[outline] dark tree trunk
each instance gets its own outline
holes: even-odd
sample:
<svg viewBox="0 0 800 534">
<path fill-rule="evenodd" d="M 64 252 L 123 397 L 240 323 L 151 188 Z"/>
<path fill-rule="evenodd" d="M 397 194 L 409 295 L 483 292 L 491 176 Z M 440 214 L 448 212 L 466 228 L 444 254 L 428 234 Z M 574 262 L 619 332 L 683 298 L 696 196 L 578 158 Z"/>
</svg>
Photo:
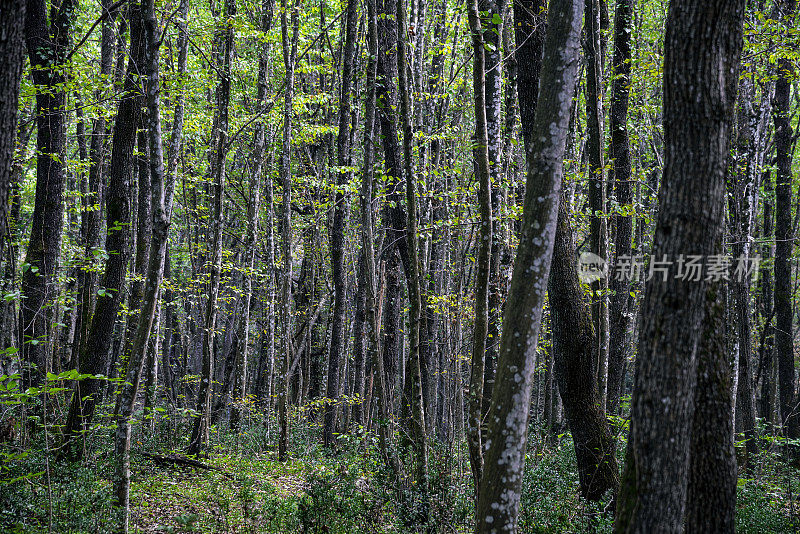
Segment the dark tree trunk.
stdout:
<svg viewBox="0 0 800 534">
<path fill-rule="evenodd" d="M 654 258 L 673 262 L 665 276 L 657 274 L 646 283 L 626 464 L 622 481 L 615 527 L 618 533 L 683 532 L 697 376 L 696 351 L 702 332 L 707 283 L 678 272 L 680 255 L 699 255 L 705 258 L 716 253 L 724 222 L 725 174 L 728 161 L 729 124 L 734 98 L 742 40 L 743 0 L 732 2 L 711 2 L 696 0 L 674 0 L 670 3 L 665 41 L 664 96 L 665 167 L 659 198 L 659 210 L 652 254 Z"/>
<path fill-rule="evenodd" d="M 614 25 L 613 81 L 612 85 L 610 123 L 612 168 L 617 205 L 626 208 L 632 205 L 633 199 L 633 189 L 631 179 L 631 163 L 627 124 L 630 87 L 632 22 L 634 6 L 634 0 L 620 0 L 617 4 Z M 630 287 L 628 277 L 614 276 L 610 282 L 611 295 L 609 325 L 610 332 L 606 400 L 606 412 L 615 416 L 618 410 L 622 384 L 624 362 L 628 351 L 627 337 L 631 321 L 628 307 Z M 630 257 L 632 249 L 632 231 L 633 217 L 616 214 L 613 220 L 616 243 L 614 264 L 617 265 L 621 257 Z"/>
<path fill-rule="evenodd" d="M 614 455 L 615 443 L 601 405 L 594 364 L 596 347 L 593 342 L 592 317 L 584 303 L 578 277 L 573 231 L 569 219 L 568 204 L 562 196 L 559 212 L 548 290 L 552 327 L 554 372 L 564 406 L 565 415 L 574 441 L 582 494 L 588 500 L 599 501 L 609 489 L 615 490 L 618 484 L 618 466 Z"/>
<path fill-rule="evenodd" d="M 724 282 L 711 283 L 705 295 L 706 312 L 697 354 L 697 390 L 694 400 L 694 412 L 691 431 L 689 478 L 687 489 L 687 504 L 684 533 L 734 533 L 735 526 L 737 474 L 736 459 L 733 444 L 733 427 L 731 415 L 733 407 L 731 392 L 732 386 L 731 362 L 728 356 Z"/>
<path fill-rule="evenodd" d="M 336 173 L 336 187 L 334 211 L 330 239 L 330 246 L 334 292 L 334 305 L 331 330 L 330 350 L 328 361 L 327 397 L 328 401 L 325 405 L 323 439 L 326 446 L 334 446 L 333 435 L 337 410 L 337 405 L 335 401 L 338 397 L 341 353 L 344 352 L 344 333 L 346 288 L 344 266 L 344 233 L 348 212 L 344 189 L 350 179 L 351 174 L 343 169 L 351 164 L 350 145 L 351 92 L 355 54 L 357 6 L 356 0 L 348 0 L 346 11 L 345 33 L 337 141 L 337 165 L 341 168 Z"/>
<path fill-rule="evenodd" d="M 479 491 L 476 518 L 476 532 L 516 532 L 527 441 L 529 410 L 536 360 L 536 350 L 555 234 L 563 168 L 563 158 L 577 73 L 580 27 L 584 2 L 551 0 L 548 15 L 548 31 L 544 47 L 540 84 L 541 89 L 532 124 L 523 122 L 523 130 L 534 135 L 526 135 L 527 181 L 520 237 L 505 313 L 494 391 L 488 417 L 487 448 L 484 459 L 484 471 Z M 530 70 L 522 68 L 523 56 L 518 55 L 519 78 L 517 87 L 530 89 Z M 523 118 L 530 118 L 531 92 L 519 92 L 520 108 Z"/>
<path fill-rule="evenodd" d="M 775 335 L 775 347 L 778 366 L 781 421 L 785 436 L 794 439 L 800 437 L 800 415 L 796 414 L 795 381 L 795 367 L 792 334 L 793 330 L 792 277 L 791 259 L 793 242 L 792 213 L 792 157 L 793 135 L 790 116 L 790 89 L 795 70 L 790 58 L 781 57 L 778 61 L 773 107 L 774 113 L 776 159 L 775 216 L 775 239 L 776 243 L 774 267 L 775 281 L 774 301 L 776 322 Z M 796 0 L 783 0 L 776 5 L 779 17 L 788 31 L 797 5 Z"/>
<path fill-rule="evenodd" d="M 52 14 L 52 19 L 48 25 L 48 9 L 46 0 L 28 0 L 25 15 L 25 36 L 33 80 L 36 87 L 37 152 L 35 201 L 31 224 L 31 232 L 26 256 L 21 288 L 20 340 L 22 360 L 27 365 L 23 370 L 23 387 L 38 386 L 50 369 L 47 338 L 58 290 L 55 278 L 60 251 L 63 216 L 63 197 L 65 183 L 64 162 L 66 158 L 66 95 L 63 87 L 66 82 L 63 66 L 72 24 L 76 17 L 75 0 L 64 0 Z"/>
<path fill-rule="evenodd" d="M 114 129 L 109 182 L 106 201 L 107 234 L 105 247 L 108 253 L 108 257 L 101 285 L 102 293 L 97 300 L 96 307 L 78 365 L 78 372 L 88 374 L 104 374 L 109 364 L 109 355 L 114 337 L 114 330 L 123 293 L 130 253 L 132 206 L 132 181 L 136 132 L 141 122 L 142 84 L 141 74 L 144 64 L 145 48 L 143 38 L 141 6 L 135 3 L 129 7 L 130 27 L 130 60 L 125 79 L 124 93 L 119 105 Z M 63 434 L 66 445 L 71 443 L 81 431 L 89 427 L 104 383 L 99 380 L 87 379 L 76 384 Z M 77 458 L 82 455 L 82 450 L 65 451 Z"/>
<path fill-rule="evenodd" d="M 24 30 L 25 24 L 26 0 L 11 0 L 0 5 L 0 133 L 0 194 L 0 255 L 4 250 L 8 231 L 7 222 L 9 215 L 9 197 L 13 163 L 16 149 L 17 135 L 17 119 L 20 83 L 25 51 Z"/>
<path fill-rule="evenodd" d="M 385 460 L 389 463 L 395 476 L 399 478 L 401 469 L 398 459 L 390 443 L 393 435 L 391 404 L 387 383 L 387 379 L 379 336 L 381 325 L 378 295 L 378 275 L 376 265 L 373 210 L 374 149 L 375 143 L 377 76 L 377 69 L 379 46 L 377 9 L 374 0 L 367 0 L 367 32 L 368 58 L 366 83 L 367 93 L 365 108 L 364 143 L 364 170 L 362 177 L 360 206 L 361 206 L 361 228 L 364 251 L 366 286 L 365 310 L 373 372 L 374 390 L 379 418 L 377 423 L 380 449 Z"/>
</svg>

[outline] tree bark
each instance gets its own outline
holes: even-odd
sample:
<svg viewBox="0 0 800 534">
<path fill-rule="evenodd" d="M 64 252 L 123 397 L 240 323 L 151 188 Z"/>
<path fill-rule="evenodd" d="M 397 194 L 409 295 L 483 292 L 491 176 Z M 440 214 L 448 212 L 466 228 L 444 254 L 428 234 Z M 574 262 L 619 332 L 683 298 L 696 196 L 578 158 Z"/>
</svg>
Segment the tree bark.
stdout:
<svg viewBox="0 0 800 534">
<path fill-rule="evenodd" d="M 775 285 L 774 300 L 776 322 L 775 335 L 775 347 L 778 366 L 781 425 L 785 436 L 792 439 L 800 438 L 800 414 L 796 414 L 795 371 L 793 340 L 792 272 L 791 259 L 793 240 L 792 215 L 792 140 L 793 134 L 790 116 L 790 88 L 795 71 L 792 61 L 785 56 L 778 59 L 773 109 L 775 131 L 774 138 L 776 151 L 775 222 L 775 238 L 776 244 L 774 266 Z M 796 0 L 783 0 L 776 5 L 777 16 L 782 22 L 784 33 L 790 28 L 797 4 Z"/>
<path fill-rule="evenodd" d="M 411 121 L 410 84 L 408 80 L 409 67 L 406 46 L 406 17 L 405 0 L 397 0 L 397 41 L 398 85 L 400 96 L 400 115 L 403 129 L 403 157 L 405 178 L 406 202 L 408 212 L 405 236 L 407 246 L 408 266 L 406 271 L 409 305 L 409 351 L 406 370 L 406 381 L 411 381 L 411 399 L 412 431 L 415 465 L 415 477 L 417 486 L 424 495 L 422 524 L 427 523 L 427 499 L 428 457 L 425 418 L 425 406 L 423 397 L 419 341 L 420 337 L 421 309 L 422 303 L 417 228 L 417 204 L 416 181 L 412 163 L 412 153 L 413 133 Z"/>
<path fill-rule="evenodd" d="M 346 291 L 344 264 L 344 233 L 348 211 L 344 190 L 352 174 L 344 169 L 350 164 L 350 137 L 351 93 L 355 52 L 357 5 L 356 0 L 348 0 L 345 15 L 345 37 L 343 53 L 342 75 L 338 117 L 337 152 L 336 188 L 333 221 L 330 238 L 330 246 L 334 292 L 334 305 L 331 330 L 330 350 L 328 359 L 327 398 L 324 415 L 323 438 L 325 445 L 329 447 L 334 446 L 333 435 L 337 410 L 337 402 L 340 377 L 340 359 L 344 342 L 345 305 Z"/>
<path fill-rule="evenodd" d="M 255 272 L 256 244 L 260 217 L 262 178 L 265 149 L 267 145 L 267 125 L 262 121 L 257 127 L 254 138 L 253 165 L 250 187 L 250 199 L 248 205 L 247 231 L 245 241 L 246 253 L 245 270 L 243 274 L 244 293 L 243 314 L 241 318 L 236 349 L 236 369 L 230 425 L 233 430 L 238 430 L 246 398 L 249 375 L 249 351 L 251 322 L 251 312 L 253 292 L 253 279 Z M 266 105 L 267 81 L 270 76 L 269 54 L 270 46 L 264 43 L 259 59 L 258 83 L 256 99 L 259 110 L 263 111 Z M 262 0 L 261 33 L 265 35 L 271 30 L 275 0 Z"/>
<path fill-rule="evenodd" d="M 548 290 L 552 327 L 554 372 L 563 403 L 566 417 L 574 442 L 582 495 L 589 500 L 599 501 L 609 489 L 616 490 L 618 483 L 618 466 L 614 455 L 615 442 L 603 410 L 594 366 L 596 351 L 591 315 L 584 305 L 584 298 L 579 284 L 573 232 L 569 219 L 567 199 L 562 196 L 559 212 Z"/>
<path fill-rule="evenodd" d="M 26 0 L 13 0 L 0 5 L 0 130 L 2 134 L 0 138 L 0 255 L 4 251 L 8 228 L 7 222 L 9 215 L 9 197 L 13 163 L 16 150 L 17 134 L 17 121 L 19 93 L 25 50 L 24 32 L 25 24 Z"/>
<path fill-rule="evenodd" d="M 475 143 L 473 147 L 476 175 L 479 187 L 478 193 L 480 224 L 476 262 L 475 305 L 469 396 L 468 441 L 470 462 L 476 494 L 479 487 L 483 468 L 483 449 L 481 437 L 482 417 L 483 413 L 484 375 L 489 316 L 488 299 L 493 226 L 492 215 L 490 164 L 488 148 L 486 85 L 486 65 L 484 53 L 484 34 L 477 0 L 467 0 L 468 15 L 473 49 L 473 82 L 475 121 Z M 492 117 L 497 121 L 498 117 Z"/>
<path fill-rule="evenodd" d="M 117 400 L 115 442 L 116 467 L 114 480 L 115 506 L 121 508 L 120 532 L 128 533 L 130 509 L 130 467 L 131 421 L 140 384 L 151 332 L 158 305 L 159 292 L 163 278 L 168 236 L 174 193 L 174 175 L 166 175 L 164 163 L 160 110 L 159 48 L 161 43 L 155 9 L 154 0 L 145 0 L 139 9 L 133 9 L 135 4 L 131 5 L 131 12 L 140 11 L 144 54 L 143 71 L 146 77 L 145 98 L 147 113 L 144 128 L 147 133 L 149 152 L 150 197 L 152 226 L 149 260 L 145 281 L 141 308 L 126 372 L 124 385 Z M 172 151 L 180 146 L 180 128 L 182 124 L 182 113 L 177 113 L 174 119 L 173 128 Z M 188 7 L 188 0 L 181 0 L 180 15 L 185 20 Z M 182 100 L 179 100 L 178 111 L 182 109 Z M 171 161 L 178 154 L 170 154 Z"/>
<path fill-rule="evenodd" d="M 733 427 L 731 413 L 733 406 L 731 393 L 732 383 L 731 364 L 728 355 L 725 301 L 725 283 L 715 282 L 710 285 L 705 296 L 706 311 L 697 356 L 697 391 L 694 401 L 694 412 L 691 433 L 689 476 L 687 491 L 687 506 L 684 532 L 734 533 L 735 527 L 737 474 L 736 459 L 733 443 Z"/>
<path fill-rule="evenodd" d="M 102 281 L 102 293 L 97 300 L 95 311 L 85 341 L 85 348 L 81 351 L 78 367 L 79 373 L 96 375 L 104 374 L 109 364 L 109 356 L 114 337 L 114 330 L 120 305 L 123 297 L 130 252 L 132 212 L 132 180 L 134 164 L 134 148 L 141 117 L 143 82 L 140 74 L 145 67 L 146 47 L 143 34 L 141 4 L 136 3 L 129 5 L 130 33 L 130 58 L 123 88 L 124 92 L 119 104 L 113 133 L 109 183 L 106 198 L 106 209 L 107 233 L 105 246 L 108 256 Z M 65 455 L 74 459 L 80 459 L 84 451 L 76 448 L 70 450 L 71 445 L 80 432 L 89 428 L 104 384 L 101 380 L 90 378 L 76 383 L 63 433 Z"/>
<path fill-rule="evenodd" d="M 679 258 L 691 255 L 709 256 L 716 253 L 724 222 L 725 172 L 728 160 L 729 123 L 734 99 L 742 37 L 744 2 L 710 2 L 695 0 L 673 0 L 669 7 L 665 44 L 664 93 L 664 124 L 665 140 L 664 173 L 659 194 L 659 209 L 652 253 L 655 260 L 672 262 L 666 275 L 657 274 L 646 283 L 626 464 L 619 496 L 615 531 L 628 533 L 679 532 L 683 530 L 697 379 L 696 349 L 701 336 L 708 283 L 679 273 Z"/>
<path fill-rule="evenodd" d="M 606 219 L 604 215 L 606 211 L 606 190 L 603 152 L 605 143 L 604 135 L 603 92 L 603 63 L 604 47 L 601 47 L 600 22 L 600 7 L 599 0 L 585 0 L 585 56 L 587 65 L 585 97 L 586 101 L 588 170 L 589 174 L 588 189 L 589 206 L 591 210 L 590 221 L 590 251 L 607 260 L 608 239 Z M 596 380 L 599 386 L 601 408 L 605 409 L 605 399 L 609 340 L 608 280 L 604 277 L 590 284 L 593 290 L 592 307 L 592 320 L 594 327 L 595 358 L 594 363 Z"/>
<path fill-rule="evenodd" d="M 226 162 L 228 139 L 229 109 L 231 86 L 231 72 L 234 50 L 234 27 L 232 18 L 236 16 L 237 9 L 235 0 L 226 0 L 222 19 L 224 23 L 218 30 L 220 67 L 218 71 L 219 80 L 216 91 L 216 111 L 214 123 L 214 135 L 215 145 L 210 164 L 214 195 L 212 227 L 213 233 L 210 284 L 205 311 L 205 328 L 203 348 L 203 359 L 197 409 L 200 415 L 196 418 L 188 451 L 192 454 L 197 454 L 207 445 L 211 423 L 211 404 L 215 363 L 214 339 L 217 327 L 217 304 L 220 288 L 223 240 L 222 229 L 224 222 L 224 196 L 226 176 Z"/>
<path fill-rule="evenodd" d="M 614 47 L 610 123 L 612 170 L 616 201 L 621 210 L 632 209 L 633 191 L 631 179 L 631 162 L 627 123 L 631 77 L 631 41 L 634 0 L 620 0 L 617 4 L 614 25 Z M 624 379 L 623 370 L 628 348 L 627 338 L 630 325 L 629 300 L 630 282 L 626 277 L 614 276 L 610 282 L 611 296 L 609 315 L 609 346 L 606 403 L 606 413 L 616 415 L 618 411 L 622 385 Z M 613 221 L 616 242 L 614 264 L 618 264 L 620 258 L 632 255 L 632 231 L 633 219 L 631 215 L 615 214 Z"/>
<path fill-rule="evenodd" d="M 292 109 L 294 93 L 294 72 L 299 29 L 298 6 L 291 6 L 291 39 L 287 9 L 287 0 L 281 0 L 281 22 L 282 48 L 286 77 L 284 96 L 283 138 L 279 168 L 283 191 L 282 214 L 279 224 L 282 242 L 283 266 L 280 303 L 281 311 L 281 341 L 283 353 L 277 390 L 279 431 L 278 450 L 279 461 L 286 461 L 288 457 L 289 436 L 288 419 L 288 401 L 289 367 L 294 355 L 292 339 L 292 208 L 291 144 L 292 132 Z"/>
<path fill-rule="evenodd" d="M 523 123 L 523 131 L 538 132 L 526 138 L 526 151 L 528 171 L 521 233 L 504 318 L 504 323 L 494 391 L 489 413 L 486 451 L 476 514 L 476 533 L 517 532 L 517 521 L 525 457 L 531 391 L 535 369 L 536 351 L 542 312 L 553 249 L 563 168 L 563 158 L 577 73 L 581 16 L 584 2 L 552 0 L 548 14 L 548 33 L 545 41 L 538 102 L 532 125 Z M 523 117 L 529 117 L 531 102 L 528 91 L 520 93 L 520 109 Z M 518 56 L 519 74 L 518 87 L 529 87 L 528 70 L 522 68 L 522 57 Z"/>
<path fill-rule="evenodd" d="M 25 13 L 25 37 L 33 81 L 36 87 L 37 154 L 36 173 L 36 189 L 29 242 L 24 261 L 21 288 L 20 339 L 22 360 L 25 364 L 22 375 L 23 387 L 39 386 L 50 369 L 47 338 L 58 290 L 55 279 L 59 257 L 63 218 L 63 197 L 65 183 L 66 135 L 66 95 L 64 91 L 66 80 L 63 67 L 72 25 L 77 15 L 75 0 L 64 0 L 52 14 L 52 18 L 48 25 L 48 10 L 46 0 L 28 0 Z"/>
</svg>

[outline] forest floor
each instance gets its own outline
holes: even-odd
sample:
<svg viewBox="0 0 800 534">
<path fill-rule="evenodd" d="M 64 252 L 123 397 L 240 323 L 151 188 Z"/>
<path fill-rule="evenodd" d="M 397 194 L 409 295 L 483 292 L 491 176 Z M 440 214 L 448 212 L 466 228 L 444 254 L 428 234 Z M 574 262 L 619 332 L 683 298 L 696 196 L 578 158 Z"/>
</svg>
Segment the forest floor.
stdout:
<svg viewBox="0 0 800 534">
<path fill-rule="evenodd" d="M 197 459 L 185 457 L 179 436 L 185 436 L 188 421 L 178 422 L 164 418 L 148 432 L 139 432 L 132 458 L 131 531 L 136 532 L 367 534 L 423 532 L 422 519 L 427 514 L 431 532 L 459 534 L 472 531 L 472 490 L 465 445 L 448 447 L 435 441 L 430 448 L 430 489 L 427 509 L 413 488 L 396 488 L 382 464 L 374 439 L 341 435 L 336 453 L 321 448 L 317 425 L 299 424 L 293 429 L 290 460 L 279 463 L 273 450 L 274 436 L 262 426 L 247 427 L 241 434 L 213 433 L 209 454 Z M 0 445 L 0 532 L 49 532 L 90 533 L 113 532 L 111 429 L 98 429 L 87 443 L 89 453 L 79 465 L 58 462 L 40 440 L 33 439 L 25 449 Z M 598 512 L 608 503 L 590 504 L 579 498 L 574 452 L 569 434 L 563 434 L 545 443 L 533 429 L 528 454 L 521 505 L 520 530 L 525 533 L 611 532 L 611 517 Z M 737 532 L 742 533 L 787 533 L 800 531 L 800 470 L 788 467 L 779 453 L 766 451 L 756 460 L 750 474 L 740 473 L 738 488 Z"/>
</svg>

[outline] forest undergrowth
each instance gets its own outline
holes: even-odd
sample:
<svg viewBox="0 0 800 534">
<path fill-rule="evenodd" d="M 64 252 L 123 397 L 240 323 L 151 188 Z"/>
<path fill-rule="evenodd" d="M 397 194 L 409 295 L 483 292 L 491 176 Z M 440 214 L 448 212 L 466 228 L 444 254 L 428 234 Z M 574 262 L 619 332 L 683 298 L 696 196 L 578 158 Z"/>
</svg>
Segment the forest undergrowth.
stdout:
<svg viewBox="0 0 800 534">
<path fill-rule="evenodd" d="M 311 412 L 300 410 L 292 418 L 292 456 L 284 464 L 276 460 L 276 420 L 252 411 L 237 434 L 219 426 L 212 427 L 210 448 L 200 458 L 185 455 L 192 414 L 159 406 L 136 425 L 132 457 L 131 530 L 135 532 L 274 533 L 341 534 L 352 533 L 473 532 L 474 500 L 465 441 L 432 440 L 427 500 L 411 484 L 397 484 L 380 456 L 376 434 L 358 429 L 350 434 L 337 436 L 338 445 L 333 452 L 320 444 L 321 426 Z M 56 461 L 59 427 L 40 424 L 34 432 L 5 416 L 2 426 L 16 439 L 0 444 L 0 532 L 102 533 L 115 531 L 113 430 L 106 417 L 82 439 L 87 454 L 80 463 Z M 568 433 L 548 433 L 536 424 L 531 426 L 520 512 L 520 530 L 525 533 L 612 532 L 611 502 L 588 503 L 577 494 L 578 478 L 572 439 Z M 779 442 L 765 443 L 750 472 L 739 472 L 736 524 L 739 533 L 791 533 L 800 528 L 800 471 L 787 462 Z M 619 437 L 618 456 L 622 460 L 626 443 Z M 428 515 L 428 524 L 421 524 L 418 518 Z"/>
</svg>

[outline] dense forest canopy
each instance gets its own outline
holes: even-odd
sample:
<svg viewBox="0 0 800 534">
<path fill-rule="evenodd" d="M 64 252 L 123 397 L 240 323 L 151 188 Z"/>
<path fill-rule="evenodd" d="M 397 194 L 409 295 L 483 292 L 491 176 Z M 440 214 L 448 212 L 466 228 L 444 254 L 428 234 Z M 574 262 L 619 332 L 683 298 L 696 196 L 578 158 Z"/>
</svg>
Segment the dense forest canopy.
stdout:
<svg viewBox="0 0 800 534">
<path fill-rule="evenodd" d="M 799 45 L 796 0 L 316 0 L 3 0 L 0 11 L 0 530 L 11 532 L 688 532 L 797 532 L 800 477 L 797 284 Z"/>
</svg>

